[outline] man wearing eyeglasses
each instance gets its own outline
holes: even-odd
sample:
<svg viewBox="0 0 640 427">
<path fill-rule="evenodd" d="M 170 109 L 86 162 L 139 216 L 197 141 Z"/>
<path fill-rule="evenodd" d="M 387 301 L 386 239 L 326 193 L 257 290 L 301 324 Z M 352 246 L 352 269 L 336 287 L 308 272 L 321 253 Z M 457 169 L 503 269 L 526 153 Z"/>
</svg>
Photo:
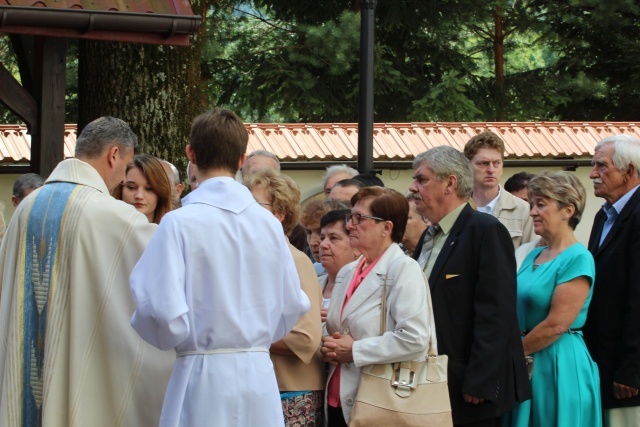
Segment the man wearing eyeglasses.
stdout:
<svg viewBox="0 0 640 427">
<path fill-rule="evenodd" d="M 417 210 L 433 223 L 422 236 L 413 254 L 414 259 L 422 258 L 431 291 L 439 352 L 449 355 L 448 378 L 454 425 L 480 427 L 501 425 L 502 414 L 512 409 L 517 402 L 530 398 L 531 393 L 516 316 L 516 273 L 513 246 L 507 229 L 494 217 L 475 211 L 468 203 L 473 186 L 473 173 L 469 162 L 462 153 L 452 147 L 440 146 L 429 150 L 417 156 L 414 162 L 414 179 L 409 190 L 414 193 Z"/>
</svg>

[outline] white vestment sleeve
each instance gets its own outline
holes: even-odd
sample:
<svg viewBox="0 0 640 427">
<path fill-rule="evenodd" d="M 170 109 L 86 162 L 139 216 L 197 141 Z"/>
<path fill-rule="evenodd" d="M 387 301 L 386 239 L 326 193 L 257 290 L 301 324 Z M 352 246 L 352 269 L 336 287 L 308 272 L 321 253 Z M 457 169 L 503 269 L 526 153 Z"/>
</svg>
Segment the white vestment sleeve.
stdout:
<svg viewBox="0 0 640 427">
<path fill-rule="evenodd" d="M 132 272 L 130 279 L 130 285 L 136 308 L 130 323 L 142 338 L 154 346 L 163 350 L 168 350 L 180 344 L 188 338 L 190 330 L 187 314 L 189 310 L 186 300 L 185 289 L 185 264 L 182 243 L 179 234 L 179 226 L 171 216 L 165 216 L 161 223 Z"/>
<path fill-rule="evenodd" d="M 282 291 L 283 310 L 282 315 L 274 333 L 274 337 L 272 339 L 272 343 L 281 339 L 292 330 L 299 318 L 306 313 L 310 308 L 310 302 L 308 298 L 301 288 L 299 278 L 291 252 L 283 235 L 280 244 L 280 252 L 284 265 L 284 281 Z"/>
</svg>

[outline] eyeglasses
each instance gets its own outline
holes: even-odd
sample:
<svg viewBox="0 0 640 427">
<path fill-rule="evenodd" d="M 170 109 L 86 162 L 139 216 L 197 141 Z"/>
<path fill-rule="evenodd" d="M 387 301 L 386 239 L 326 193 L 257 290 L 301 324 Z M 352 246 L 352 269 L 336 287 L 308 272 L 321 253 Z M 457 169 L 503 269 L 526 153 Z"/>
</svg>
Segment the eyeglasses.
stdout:
<svg viewBox="0 0 640 427">
<path fill-rule="evenodd" d="M 371 219 L 377 221 L 387 221 L 383 219 L 378 217 L 355 213 L 348 213 L 345 217 L 345 222 L 347 222 L 351 221 L 352 225 L 358 225 L 361 223 L 362 219 Z"/>
</svg>

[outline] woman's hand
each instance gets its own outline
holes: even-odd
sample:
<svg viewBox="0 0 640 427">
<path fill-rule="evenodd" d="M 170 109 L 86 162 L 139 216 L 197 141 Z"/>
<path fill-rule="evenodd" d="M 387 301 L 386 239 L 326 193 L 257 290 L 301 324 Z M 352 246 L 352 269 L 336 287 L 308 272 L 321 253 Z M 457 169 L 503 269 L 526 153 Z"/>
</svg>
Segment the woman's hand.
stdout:
<svg viewBox="0 0 640 427">
<path fill-rule="evenodd" d="M 321 351 L 324 361 L 333 365 L 337 365 L 341 363 L 353 362 L 352 349 L 353 344 L 355 340 L 350 334 L 342 335 L 338 332 L 334 332 L 333 336 L 324 336 L 322 339 L 323 344 L 322 345 Z"/>
<path fill-rule="evenodd" d="M 320 311 L 321 316 L 321 320 L 323 323 L 327 321 L 326 320 L 328 312 L 328 308 L 323 307 Z"/>
</svg>

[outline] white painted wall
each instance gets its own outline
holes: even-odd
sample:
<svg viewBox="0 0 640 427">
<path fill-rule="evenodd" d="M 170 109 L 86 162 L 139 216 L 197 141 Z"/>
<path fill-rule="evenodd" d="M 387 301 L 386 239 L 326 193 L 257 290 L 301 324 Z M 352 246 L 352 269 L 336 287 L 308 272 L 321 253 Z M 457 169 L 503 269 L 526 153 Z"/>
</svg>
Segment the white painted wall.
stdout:
<svg viewBox="0 0 640 427">
<path fill-rule="evenodd" d="M 588 197 L 583 219 L 577 228 L 576 235 L 579 240 L 586 245 L 595 214 L 603 203 L 603 199 L 596 198 L 593 194 L 593 187 L 589 177 L 590 167 L 579 167 L 574 173 L 586 187 Z M 297 182 L 301 189 L 303 201 L 322 193 L 322 179 L 323 171 L 317 170 L 288 170 L 284 172 Z M 381 178 L 386 186 L 404 193 L 411 183 L 412 170 L 384 170 Z M 11 204 L 12 187 L 15 180 L 20 175 L 0 175 L 0 202 L 5 204 L 4 217 L 8 224 L 14 210 Z M 510 176 L 523 170 L 522 168 L 506 168 L 503 177 L 502 182 L 506 181 Z M 560 170 L 560 168 L 532 168 L 526 170 L 530 173 L 539 173 L 545 170 Z"/>
<path fill-rule="evenodd" d="M 581 221 L 576 230 L 576 236 L 586 247 L 595 214 L 600 208 L 604 200 L 595 197 L 593 193 L 593 185 L 589 178 L 590 168 L 586 167 L 580 167 L 572 173 L 578 177 L 585 187 L 587 195 L 587 201 L 584 213 Z M 288 170 L 284 172 L 297 182 L 301 188 L 303 201 L 318 194 L 322 193 L 322 171 L 302 171 Z M 406 192 L 411 184 L 412 170 L 383 170 L 381 178 L 386 186 L 394 189 L 402 193 Z M 526 169 L 520 168 L 506 168 L 502 180 L 503 183 L 514 174 Z M 535 174 L 548 170 L 558 171 L 563 169 L 559 168 L 530 167 L 532 168 L 526 168 L 527 172 Z"/>
</svg>

